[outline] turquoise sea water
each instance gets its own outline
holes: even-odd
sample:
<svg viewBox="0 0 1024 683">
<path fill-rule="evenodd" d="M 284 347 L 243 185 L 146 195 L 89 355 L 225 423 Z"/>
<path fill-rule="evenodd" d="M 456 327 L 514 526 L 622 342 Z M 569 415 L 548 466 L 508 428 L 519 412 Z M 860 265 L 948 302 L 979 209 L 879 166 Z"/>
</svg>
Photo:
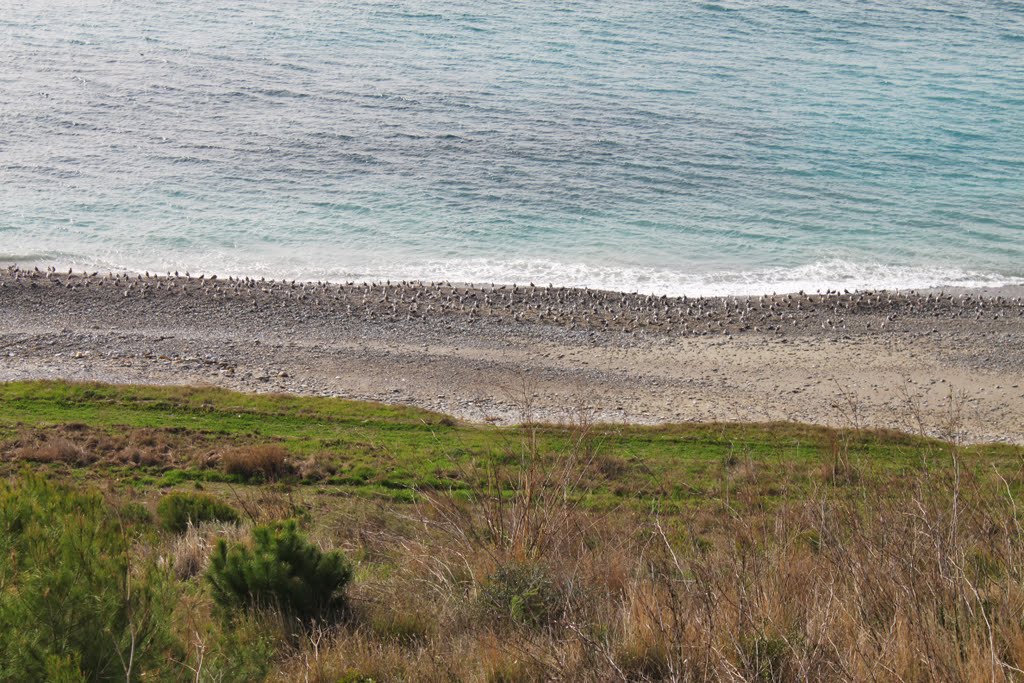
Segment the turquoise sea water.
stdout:
<svg viewBox="0 0 1024 683">
<path fill-rule="evenodd" d="M 481 2 L 258 0 L 7 0 L 0 9 L 0 261 L 52 263 L 90 269 L 183 270 L 310 279 L 442 279 L 479 282 L 529 281 L 669 293 L 740 293 L 835 287 L 887 287 L 1024 282 L 1024 4 L 1015 1 L 785 2 L 734 0 L 710 3 L 642 0 Z"/>
</svg>

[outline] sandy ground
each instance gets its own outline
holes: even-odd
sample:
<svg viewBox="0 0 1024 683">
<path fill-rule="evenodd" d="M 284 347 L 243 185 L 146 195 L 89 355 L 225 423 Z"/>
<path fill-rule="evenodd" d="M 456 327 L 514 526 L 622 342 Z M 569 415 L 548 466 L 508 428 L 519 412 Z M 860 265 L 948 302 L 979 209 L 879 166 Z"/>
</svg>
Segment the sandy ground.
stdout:
<svg viewBox="0 0 1024 683">
<path fill-rule="evenodd" d="M 55 273 L 0 269 L 0 380 L 54 378 L 125 383 L 193 383 L 248 390 L 337 396 L 418 405 L 468 420 L 507 423 L 525 419 L 562 420 L 581 409 L 598 420 L 633 423 L 790 420 L 831 425 L 885 427 L 936 434 L 953 430 L 969 441 L 994 440 L 1024 443 L 1024 305 L 1020 291 L 824 294 L 738 299 L 670 299 L 581 290 L 472 288 L 447 285 L 338 285 Z"/>
</svg>

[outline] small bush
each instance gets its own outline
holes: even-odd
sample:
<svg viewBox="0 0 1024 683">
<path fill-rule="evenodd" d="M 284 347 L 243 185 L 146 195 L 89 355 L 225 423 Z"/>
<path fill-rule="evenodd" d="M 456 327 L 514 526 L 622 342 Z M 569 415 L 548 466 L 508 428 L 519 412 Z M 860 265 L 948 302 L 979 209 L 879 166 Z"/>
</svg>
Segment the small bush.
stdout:
<svg viewBox="0 0 1024 683">
<path fill-rule="evenodd" d="M 213 553 L 207 573 L 215 602 L 229 618 L 239 612 L 273 610 L 306 623 L 327 619 L 341 613 L 346 606 L 344 591 L 353 574 L 352 566 L 341 552 L 335 551 L 325 553 L 304 538 L 294 520 L 282 523 L 258 527 L 252 530 L 252 545 L 231 544 L 220 539 Z"/>
<path fill-rule="evenodd" d="M 161 525 L 164 529 L 176 533 L 184 533 L 190 523 L 195 526 L 205 522 L 218 522 L 235 523 L 239 521 L 239 516 L 235 509 L 208 495 L 181 493 L 173 493 L 163 498 L 158 505 L 157 510 Z"/>
<path fill-rule="evenodd" d="M 751 638 L 745 638 L 740 640 L 740 650 L 741 660 L 749 676 L 748 680 L 771 682 L 786 680 L 791 680 L 796 677 L 796 672 L 789 669 L 789 657 L 790 649 L 785 640 L 775 637 L 758 636 Z"/>
<path fill-rule="evenodd" d="M 486 615 L 500 623 L 532 627 L 543 627 L 552 625 L 563 613 L 563 603 L 561 593 L 543 568 L 537 564 L 511 563 L 500 567 L 486 579 L 480 593 L 480 601 Z"/>
<path fill-rule="evenodd" d="M 145 505 L 135 502 L 128 502 L 121 505 L 117 513 L 122 523 L 133 526 L 149 526 L 152 522 L 152 515 L 149 509 Z"/>
<path fill-rule="evenodd" d="M 224 453 L 221 461 L 223 470 L 226 474 L 239 476 L 247 480 L 255 479 L 267 481 L 276 480 L 289 473 L 288 458 L 289 452 L 281 446 L 270 444 L 271 445 L 240 447 L 230 450 Z"/>
</svg>

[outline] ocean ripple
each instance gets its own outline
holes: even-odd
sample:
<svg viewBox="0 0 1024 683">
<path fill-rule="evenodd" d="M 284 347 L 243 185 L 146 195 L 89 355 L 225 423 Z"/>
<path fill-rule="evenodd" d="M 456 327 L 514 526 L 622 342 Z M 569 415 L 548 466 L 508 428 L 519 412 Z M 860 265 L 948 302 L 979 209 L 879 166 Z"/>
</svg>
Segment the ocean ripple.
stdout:
<svg viewBox="0 0 1024 683">
<path fill-rule="evenodd" d="M 16 0 L 0 15 L 0 261 L 36 257 L 87 268 L 201 271 L 290 277 L 447 279 L 453 281 L 537 281 L 663 293 L 749 293 L 762 290 L 986 284 L 1020 281 L 1024 274 L 1024 63 L 1016 46 L 1024 39 L 1024 9 L 1020 4 L 941 1 L 774 3 L 739 0 L 705 3 L 596 2 L 504 4 L 285 0 L 188 5 L 136 0 Z"/>
</svg>

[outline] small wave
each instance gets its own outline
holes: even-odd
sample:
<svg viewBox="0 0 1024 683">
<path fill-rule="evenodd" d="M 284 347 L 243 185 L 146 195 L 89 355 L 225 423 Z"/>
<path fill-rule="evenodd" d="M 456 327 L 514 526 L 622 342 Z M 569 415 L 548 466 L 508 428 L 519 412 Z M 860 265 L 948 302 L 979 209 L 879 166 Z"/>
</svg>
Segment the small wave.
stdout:
<svg viewBox="0 0 1024 683">
<path fill-rule="evenodd" d="M 442 280 L 475 283 L 526 283 L 654 294 L 701 296 L 735 296 L 822 290 L 919 289 L 946 287 L 995 287 L 1007 285 L 1024 285 L 1024 277 L 1012 276 L 940 266 L 897 266 L 878 264 L 862 264 L 841 260 L 830 260 L 800 266 L 700 273 L 638 267 L 598 266 L 580 263 L 568 264 L 542 260 L 506 261 L 487 259 L 431 262 L 403 267 L 369 268 L 358 277 L 362 280 L 411 279 L 430 281 Z"/>
<path fill-rule="evenodd" d="M 717 3 L 704 3 L 699 6 L 704 10 L 716 12 L 724 12 L 737 11 L 733 9 Z"/>
<path fill-rule="evenodd" d="M 67 255 L 56 252 L 44 251 L 16 252 L 8 252 L 0 251 L 0 266 L 6 267 L 12 265 L 43 265 L 41 264 L 53 265 L 53 262 L 58 262 L 73 261 Z"/>
<path fill-rule="evenodd" d="M 63 254 L 24 254 L 17 257 L 0 255 L 0 262 L 88 270 L 144 272 L 185 272 L 307 281 L 358 282 L 381 282 L 386 280 L 437 281 L 477 284 L 535 284 L 539 286 L 573 287 L 669 296 L 753 296 L 770 293 L 828 290 L 911 290 L 949 287 L 982 288 L 1024 285 L 1024 275 L 1010 275 L 945 266 L 916 266 L 863 263 L 835 259 L 790 267 L 692 272 L 655 268 L 568 263 L 538 259 L 507 260 L 486 258 L 404 262 L 400 259 L 352 265 L 314 264 L 304 258 L 238 260 L 236 255 L 225 252 L 208 252 L 201 256 L 178 256 L 173 262 L 157 256 L 143 260 L 114 257 L 91 259 L 71 258 Z M 324 255 L 324 261 L 330 262 L 330 255 Z"/>
</svg>

